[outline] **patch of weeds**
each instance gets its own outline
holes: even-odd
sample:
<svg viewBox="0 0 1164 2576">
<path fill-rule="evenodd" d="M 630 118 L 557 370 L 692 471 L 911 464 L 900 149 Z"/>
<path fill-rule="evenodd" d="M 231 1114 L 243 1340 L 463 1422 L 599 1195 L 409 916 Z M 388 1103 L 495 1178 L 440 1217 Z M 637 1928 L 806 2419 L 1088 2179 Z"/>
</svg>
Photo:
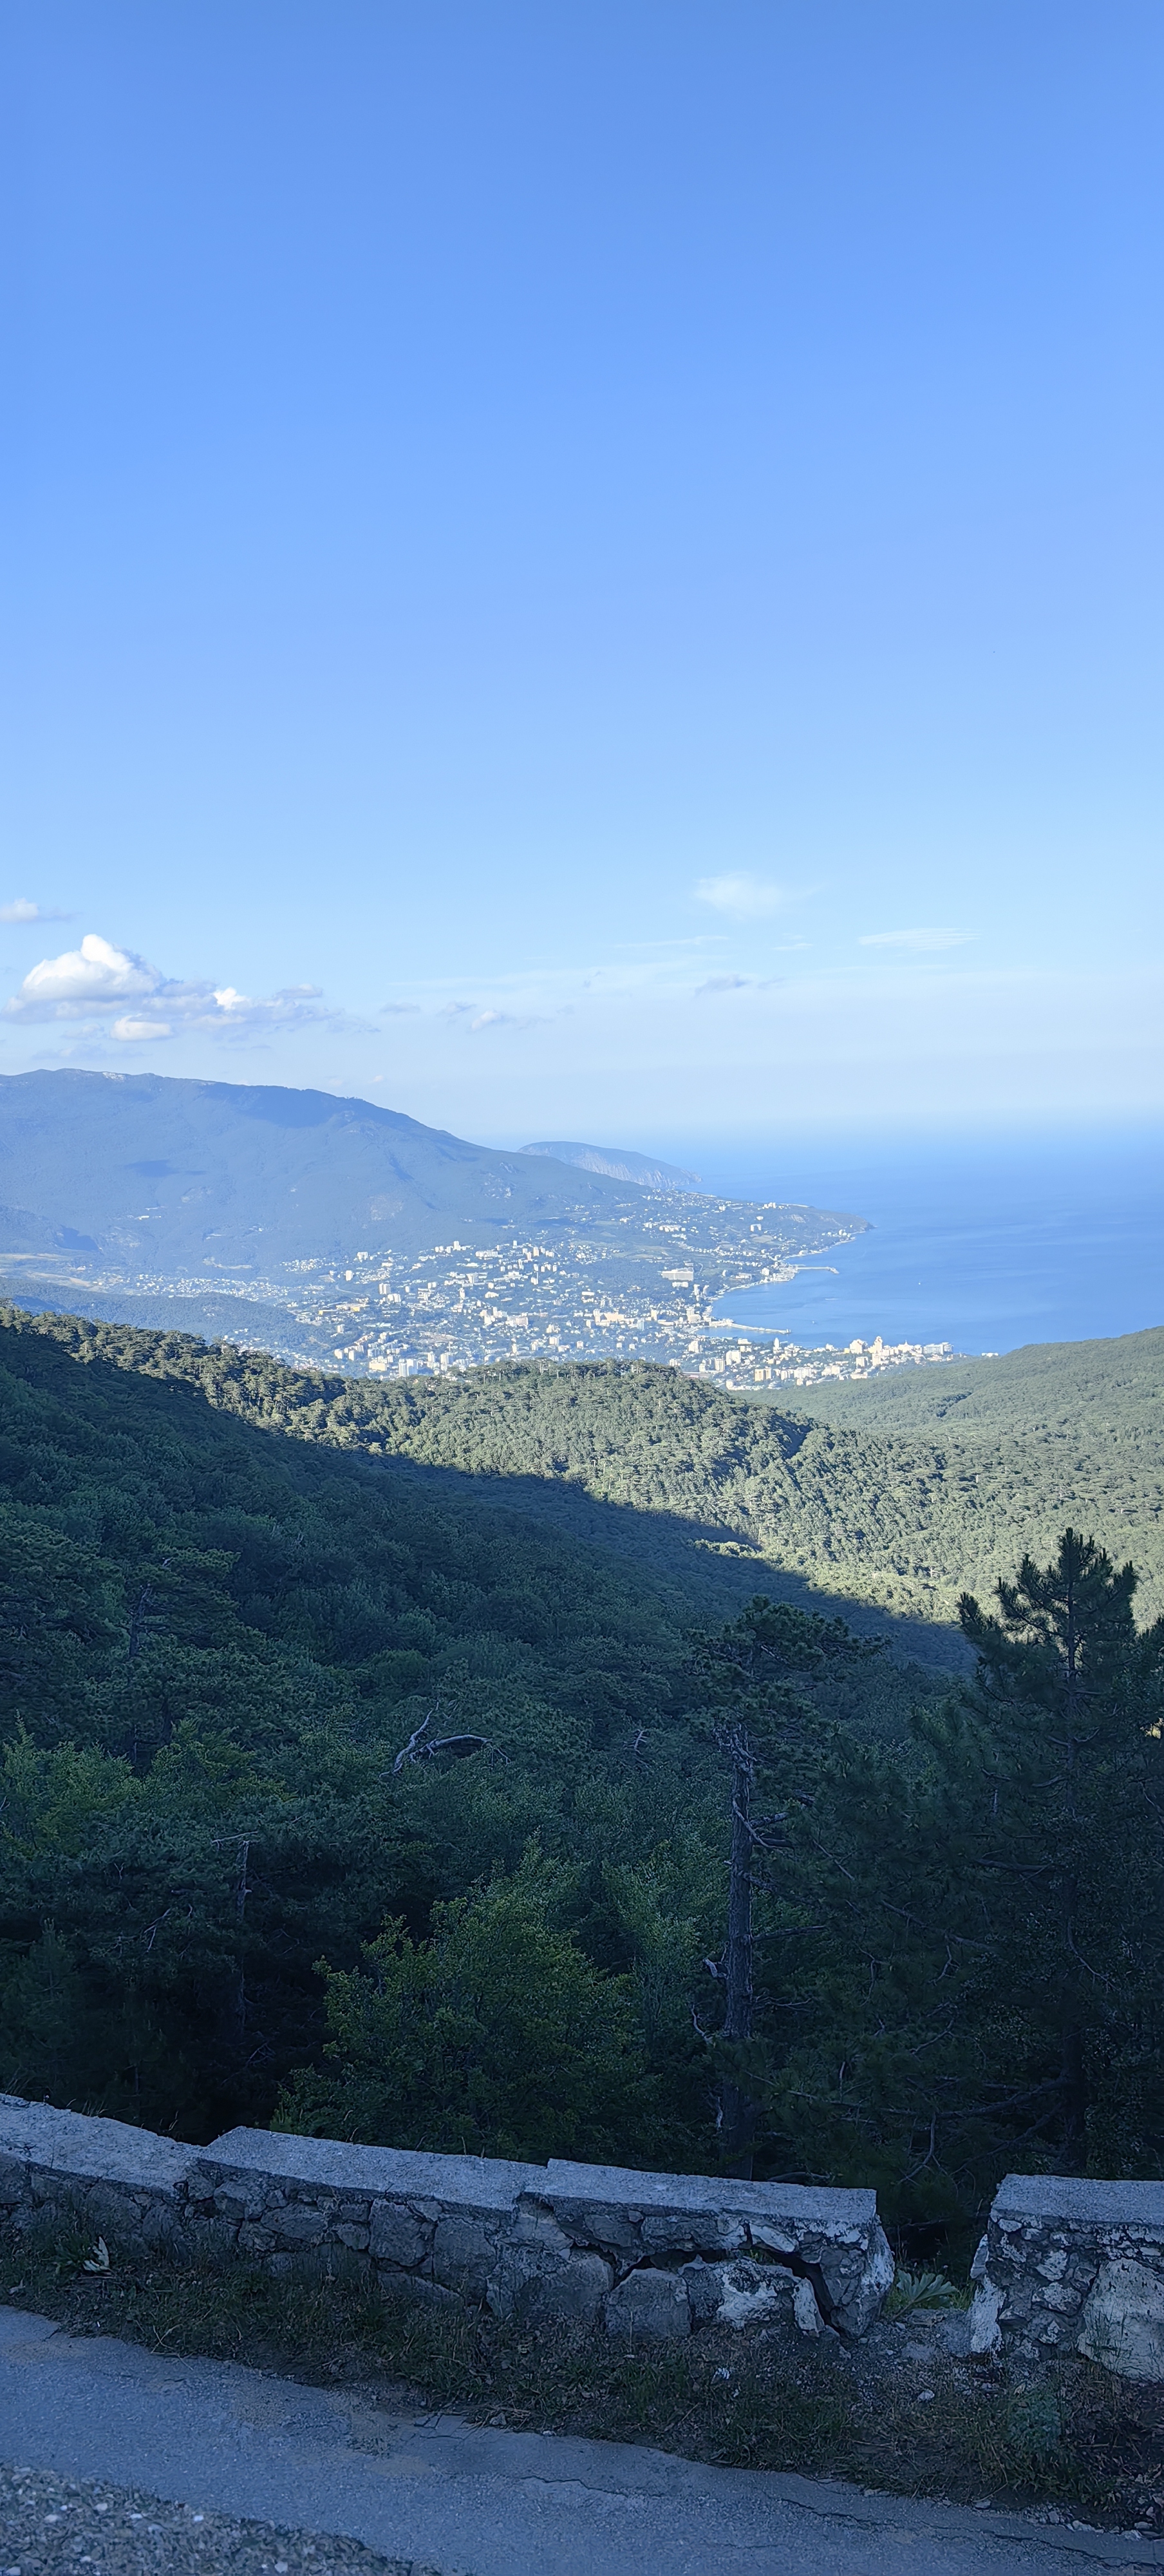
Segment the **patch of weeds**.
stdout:
<svg viewBox="0 0 1164 2576">
<path fill-rule="evenodd" d="M 1025 2454 L 1033 2471 L 1046 2462 L 1062 2439 L 1064 2427 L 1064 2411 L 1060 2390 L 1049 2381 L 1014 2388 L 1008 2399 L 1006 2410 L 1006 2433 L 1020 2455 Z"/>
<path fill-rule="evenodd" d="M 884 2314 L 889 2318 L 902 2318 L 915 2309 L 950 2309 L 964 2307 L 969 2303 L 968 2292 L 939 2271 L 914 2271 L 899 2265 L 885 2303 Z"/>
</svg>

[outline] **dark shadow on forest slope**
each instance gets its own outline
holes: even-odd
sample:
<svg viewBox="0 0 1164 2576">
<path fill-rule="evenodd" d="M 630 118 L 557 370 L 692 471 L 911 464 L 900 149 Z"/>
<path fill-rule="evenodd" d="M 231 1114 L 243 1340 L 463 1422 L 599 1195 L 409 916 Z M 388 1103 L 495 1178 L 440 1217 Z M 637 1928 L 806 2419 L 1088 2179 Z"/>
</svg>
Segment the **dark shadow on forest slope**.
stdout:
<svg viewBox="0 0 1164 2576">
<path fill-rule="evenodd" d="M 763 1556 L 745 1532 L 731 1533 L 723 1524 L 597 1499 L 572 1482 L 533 1475 L 473 1474 L 399 1459 L 349 1461 L 370 1477 L 408 1482 L 431 1499 L 496 1514 L 509 1513 L 612 1556 L 659 1589 L 672 1616 L 692 1625 L 728 1620 L 759 1592 L 819 1616 L 843 1618 L 859 1637 L 883 1637 L 895 1662 L 915 1662 L 941 1672 L 966 1673 L 974 1663 L 958 1629 L 945 1623 L 920 1621 L 817 1584 Z"/>
<path fill-rule="evenodd" d="M 919 1664 L 933 1676 L 967 1670 L 969 1658 L 957 1627 L 892 1608 L 828 1578 L 829 1513 L 818 1490 L 801 1518 L 799 1456 L 808 1426 L 801 1422 L 778 1425 L 772 1464 L 792 1468 L 783 1499 L 791 1520 L 784 1564 L 758 1544 L 751 1494 L 731 1492 L 732 1443 L 748 1416 L 733 1405 L 727 1416 L 728 1445 L 713 1456 L 708 1509 L 695 1477 L 691 1511 L 596 1494 L 583 1482 L 586 1440 L 572 1441 L 566 1422 L 540 1446 L 553 1468 L 507 1463 L 504 1449 L 481 1466 L 415 1456 L 387 1442 L 415 1436 L 416 1424 L 371 1414 L 349 1418 L 352 1399 L 381 1392 L 285 1368 L 268 1358 L 177 1336 L 7 1308 L 4 1363 L 85 1409 L 82 1386 L 122 1409 L 128 1381 L 136 1390 L 135 1405 L 174 1427 L 177 1402 L 191 1432 L 255 1440 L 303 1490 L 315 1484 L 322 1468 L 382 1491 L 386 1480 L 460 1511 L 503 1513 L 568 1545 L 596 1551 L 656 1592 L 676 1629 L 729 1619 L 758 1592 L 818 1614 L 844 1618 L 858 1635 L 884 1637 L 894 1662 Z M 496 1394 L 486 1378 L 473 1387 L 460 1437 L 472 1440 L 483 1402 L 490 1423 L 500 1424 L 508 1383 L 499 1373 Z M 635 1396 L 635 1373 L 576 1372 L 583 1387 L 609 1374 L 616 1397 Z M 643 1371 L 643 1397 L 648 1403 L 671 1385 L 663 1371 Z M 538 1385 L 535 1372 L 519 1372 L 515 1379 L 519 1395 Z M 786 1563 L 799 1544 L 816 1565 Z M 634 1416 L 616 1427 L 633 1439 Z M 683 1397 L 707 1403 L 684 1382 Z"/>
</svg>

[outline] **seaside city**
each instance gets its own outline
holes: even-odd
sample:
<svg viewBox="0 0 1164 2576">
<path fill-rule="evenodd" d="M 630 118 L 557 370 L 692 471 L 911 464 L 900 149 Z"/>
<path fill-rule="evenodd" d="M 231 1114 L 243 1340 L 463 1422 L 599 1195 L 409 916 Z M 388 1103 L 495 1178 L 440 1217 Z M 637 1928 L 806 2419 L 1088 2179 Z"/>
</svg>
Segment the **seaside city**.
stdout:
<svg viewBox="0 0 1164 2576">
<path fill-rule="evenodd" d="M 458 1239 L 409 1259 L 357 1248 L 345 1260 L 298 1260 L 268 1278 L 241 1270 L 181 1277 L 74 1264 L 61 1284 L 79 1304 L 85 1294 L 205 1302 L 212 1287 L 221 1301 L 212 1330 L 244 1347 L 266 1348 L 285 1361 L 345 1374 L 403 1379 L 453 1373 L 508 1361 L 637 1360 L 664 1364 L 742 1392 L 869 1376 L 887 1370 L 941 1364 L 956 1355 L 949 1341 L 888 1343 L 880 1334 L 844 1345 L 803 1345 L 769 1322 L 755 1325 L 715 1310 L 726 1294 L 789 1283 L 803 1270 L 835 1270 L 818 1256 L 848 1238 L 834 1225 L 825 1241 L 806 1241 L 807 1259 L 773 1256 L 776 1215 L 769 1216 L 762 1242 L 742 1236 L 697 1260 L 658 1258 L 629 1243 L 625 1252 L 577 1235 L 556 1243 L 503 1241 L 472 1248 Z M 220 1305 L 225 1297 L 237 1311 L 224 1325 Z M 256 1307 L 254 1334 L 245 1330 L 247 1305 Z"/>
</svg>

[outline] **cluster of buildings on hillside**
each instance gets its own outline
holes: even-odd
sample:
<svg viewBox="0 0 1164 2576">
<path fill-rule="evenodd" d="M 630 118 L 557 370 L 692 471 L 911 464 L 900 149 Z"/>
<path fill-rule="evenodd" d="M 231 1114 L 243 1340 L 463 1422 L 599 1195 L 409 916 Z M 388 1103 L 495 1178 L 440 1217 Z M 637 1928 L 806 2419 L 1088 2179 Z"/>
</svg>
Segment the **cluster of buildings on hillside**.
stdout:
<svg viewBox="0 0 1164 2576">
<path fill-rule="evenodd" d="M 725 1294 L 794 1279 L 800 1260 L 845 1239 L 849 1223 L 808 1210 L 768 1210 L 648 1197 L 642 1222 L 633 1235 L 621 1221 L 605 1233 L 471 1246 L 455 1238 L 415 1256 L 359 1249 L 340 1261 L 314 1257 L 288 1263 L 279 1278 L 223 1277 L 214 1284 L 239 1310 L 257 1304 L 253 1337 L 216 1311 L 201 1325 L 194 1318 L 207 1281 L 90 1276 L 87 1285 L 149 1300 L 153 1322 L 160 1294 L 184 1301 L 188 1328 L 238 1339 L 301 1365 L 382 1378 L 444 1375 L 506 1361 L 648 1360 L 748 1393 L 943 1361 L 952 1357 L 950 1344 L 853 1340 L 845 1349 L 801 1347 L 779 1333 L 756 1334 L 715 1318 L 715 1301 Z"/>
<path fill-rule="evenodd" d="M 711 1375 L 737 1391 L 754 1391 L 758 1386 L 780 1384 L 807 1386 L 828 1379 L 858 1380 L 886 1370 L 945 1362 L 956 1356 L 949 1341 L 922 1344 L 914 1342 L 889 1344 L 879 1335 L 868 1343 L 858 1339 L 839 1350 L 831 1344 L 809 1348 L 776 1338 L 768 1350 L 761 1343 L 749 1340 L 686 1364 L 697 1375 Z"/>
<path fill-rule="evenodd" d="M 407 1264 L 355 1255 L 343 1274 L 317 1282 L 324 1296 L 297 1304 L 298 1321 L 330 1345 L 320 1356 L 341 1369 L 397 1378 L 455 1372 L 500 1361 L 632 1358 L 662 1362 L 741 1391 L 781 1384 L 810 1385 L 822 1378 L 859 1378 L 882 1370 L 944 1361 L 952 1356 L 950 1344 L 854 1340 L 846 1349 L 801 1347 L 778 1335 L 755 1337 L 714 1321 L 712 1302 L 718 1287 L 698 1283 L 693 1264 L 650 1265 L 606 1257 L 590 1243 L 501 1245 L 472 1251 L 455 1241 Z"/>
<path fill-rule="evenodd" d="M 503 1360 L 628 1356 L 667 1359 L 678 1356 L 692 1330 L 710 1311 L 695 1289 L 691 1266 L 621 1256 L 584 1241 L 551 1245 L 530 1243 L 470 1249 L 455 1241 L 409 1262 L 356 1256 L 341 1276 L 313 1277 L 319 1299 L 296 1299 L 297 1319 L 317 1336 L 331 1328 L 330 1359 L 340 1367 L 393 1376 L 450 1372 Z"/>
</svg>

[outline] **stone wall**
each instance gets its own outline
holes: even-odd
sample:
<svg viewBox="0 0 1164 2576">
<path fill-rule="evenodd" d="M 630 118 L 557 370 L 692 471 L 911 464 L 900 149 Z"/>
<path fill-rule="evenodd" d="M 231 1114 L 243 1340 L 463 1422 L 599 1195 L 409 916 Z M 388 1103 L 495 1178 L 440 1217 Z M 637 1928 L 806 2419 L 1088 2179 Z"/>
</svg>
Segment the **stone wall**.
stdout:
<svg viewBox="0 0 1164 2576">
<path fill-rule="evenodd" d="M 1004 2351 L 1027 2363 L 1075 2350 L 1131 2379 L 1164 2381 L 1164 2184 L 1010 2175 L 1000 2187 L 972 2271 L 978 2287 L 971 2312 L 971 2350 L 980 2353 Z"/>
<path fill-rule="evenodd" d="M 0 2223 L 18 2230 L 54 2219 L 191 2260 L 225 2262 L 239 2255 L 278 2274 L 303 2265 L 368 2276 L 432 2300 L 484 2301 L 495 2312 L 602 2322 L 609 2332 L 681 2336 L 710 2321 L 744 2327 L 785 2313 L 805 2332 L 861 2336 L 877 2314 L 894 2273 L 872 2190 L 827 2190 L 551 2162 L 544 2166 L 415 2153 L 239 2128 L 203 2148 L 184 2146 L 125 2125 L 0 2097 Z"/>
</svg>

